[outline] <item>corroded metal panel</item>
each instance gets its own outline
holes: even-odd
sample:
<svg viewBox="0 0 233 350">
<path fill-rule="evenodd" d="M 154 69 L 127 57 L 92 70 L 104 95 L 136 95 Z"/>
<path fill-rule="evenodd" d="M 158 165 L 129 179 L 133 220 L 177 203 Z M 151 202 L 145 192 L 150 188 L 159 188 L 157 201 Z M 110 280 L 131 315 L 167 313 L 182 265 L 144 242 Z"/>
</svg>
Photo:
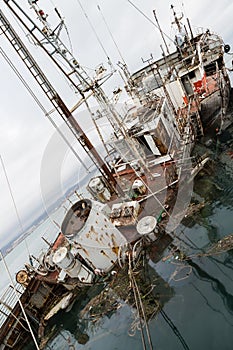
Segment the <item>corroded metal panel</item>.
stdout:
<svg viewBox="0 0 233 350">
<path fill-rule="evenodd" d="M 31 304 L 39 309 L 43 307 L 45 304 L 50 295 L 51 291 L 51 287 L 50 289 L 47 285 L 46 287 L 42 284 L 41 284 L 36 292 L 31 296 L 30 301 Z"/>
<path fill-rule="evenodd" d="M 68 219 L 64 218 L 65 225 L 62 225 L 64 232 L 63 232 L 67 237 L 75 246 L 82 257 L 91 264 L 94 269 L 100 269 L 107 271 L 111 269 L 113 265 L 117 260 L 119 247 L 127 243 L 125 238 L 116 227 L 112 224 L 107 216 L 106 217 L 102 210 L 103 206 L 96 202 L 87 200 L 83 200 L 75 204 L 72 208 L 74 215 L 67 213 Z M 87 215 L 83 215 L 86 211 Z"/>
</svg>

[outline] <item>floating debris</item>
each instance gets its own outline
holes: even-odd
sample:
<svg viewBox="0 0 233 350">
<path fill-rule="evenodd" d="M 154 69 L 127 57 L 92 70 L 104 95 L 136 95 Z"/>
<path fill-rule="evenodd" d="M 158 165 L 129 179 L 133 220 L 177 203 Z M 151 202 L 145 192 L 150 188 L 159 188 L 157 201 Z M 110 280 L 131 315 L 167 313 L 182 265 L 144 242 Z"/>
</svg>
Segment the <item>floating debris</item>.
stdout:
<svg viewBox="0 0 233 350">
<path fill-rule="evenodd" d="M 209 256 L 209 254 L 213 254 L 225 252 L 233 249 L 233 234 L 229 234 L 231 235 L 226 236 L 222 239 L 220 240 L 215 244 L 213 246 L 207 253 Z"/>
<path fill-rule="evenodd" d="M 116 311 L 124 303 L 129 303 L 135 311 L 136 321 L 132 327 L 140 326 L 143 348 L 145 348 L 142 328 L 146 329 L 148 344 L 152 348 L 147 323 L 173 295 L 173 291 L 153 269 L 148 279 L 149 264 L 143 258 L 144 250 L 150 246 L 148 253 L 153 262 L 158 261 L 163 251 L 174 238 L 165 232 L 173 232 L 184 216 L 191 197 L 193 179 L 209 161 L 209 157 L 205 155 L 196 158 L 196 165 L 191 154 L 195 142 L 201 138 L 211 129 L 219 133 L 227 127 L 225 113 L 230 98 L 230 83 L 222 55 L 229 52 L 229 45 L 223 46 L 221 38 L 208 30 L 194 36 L 188 21 L 189 33 L 181 31 L 184 25 L 172 6 L 174 21 L 179 33 L 175 38 L 176 51 L 164 54 L 158 61 L 148 60 L 145 67 L 131 74 L 126 64 L 121 67 L 126 91 L 135 105 L 125 104 L 121 115 L 101 86 L 113 75 L 113 71 L 105 73 L 105 69 L 101 64 L 93 77 L 82 67 L 60 38 L 61 29 L 65 28 L 63 18 L 55 8 L 60 22 L 53 30 L 48 18 L 35 0 L 28 0 L 30 9 L 35 12 L 40 25 L 36 25 L 31 17 L 14 1 L 4 0 L 5 4 L 25 29 L 38 47 L 42 47 L 44 52 L 62 73 L 78 97 L 77 103 L 72 108 L 65 103 L 28 49 L 1 10 L 0 13 L 1 34 L 8 40 L 46 96 L 61 120 L 65 123 L 100 174 L 91 178 L 86 188 L 91 199 L 85 197 L 74 204 L 68 199 L 72 206 L 67 212 L 56 239 L 35 263 L 38 267 L 27 264 L 17 275 L 17 282 L 22 291 L 18 299 L 12 299 L 11 310 L 3 308 L 12 293 L 8 290 L 2 303 L 0 326 L 0 343 L 4 343 L 2 350 L 12 348 L 19 350 L 28 342 L 29 333 L 18 322 L 26 312 L 36 324 L 35 329 L 40 340 L 45 332 L 46 323 L 59 312 L 69 306 L 76 297 L 82 299 L 86 289 L 103 282 L 104 276 L 112 275 L 112 279 L 108 286 L 85 307 L 82 314 L 86 313 L 93 322 Z M 72 113 L 84 103 L 106 152 L 107 156 L 103 158 L 80 125 Z M 175 282 L 187 278 L 193 270 L 183 264 L 178 266 L 172 277 Z M 105 142 L 96 121 L 101 118 L 106 118 L 113 132 Z M 89 173 L 89 169 L 63 134 L 59 132 L 84 169 Z M 187 215 L 193 215 L 206 204 L 189 205 Z M 226 240 L 216 247 L 216 252 L 231 247 L 233 240 Z M 86 334 L 79 334 L 79 342 L 85 344 L 89 338 Z M 92 97 L 100 108 L 95 115 L 92 109 Z M 47 163 L 45 169 L 42 161 L 41 179 L 48 174 Z M 184 254 L 176 252 L 175 260 L 184 260 Z M 73 347 L 70 338 L 66 338 L 69 348 Z M 55 121 L 49 115 L 49 119 L 58 131 Z M 38 348 L 34 333 L 30 332 L 36 346 Z M 173 326 L 163 310 L 163 317 Z M 121 89 L 115 89 L 113 93 L 117 96 Z M 25 80 L 24 85 L 31 91 Z M 33 92 L 32 97 L 39 103 Z M 175 220 L 170 220 L 172 214 Z M 138 263 L 138 256 L 142 256 Z M 164 297 L 164 290 L 168 291 Z"/>
</svg>

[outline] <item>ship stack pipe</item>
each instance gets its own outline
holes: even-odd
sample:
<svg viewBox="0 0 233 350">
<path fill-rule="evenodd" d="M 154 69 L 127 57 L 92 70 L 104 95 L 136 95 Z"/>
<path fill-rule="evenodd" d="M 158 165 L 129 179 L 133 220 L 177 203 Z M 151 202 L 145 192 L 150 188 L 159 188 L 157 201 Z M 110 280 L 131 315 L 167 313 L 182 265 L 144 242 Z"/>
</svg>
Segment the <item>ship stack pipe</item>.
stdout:
<svg viewBox="0 0 233 350">
<path fill-rule="evenodd" d="M 94 270 L 100 270 L 104 272 L 107 272 L 111 270 L 118 259 L 118 254 L 120 247 L 127 244 L 127 240 L 108 218 L 107 213 L 111 211 L 107 206 L 98 202 L 85 199 L 74 204 L 67 213 L 62 223 L 61 230 L 73 247 L 78 250 L 79 254 L 88 264 L 92 266 Z"/>
</svg>

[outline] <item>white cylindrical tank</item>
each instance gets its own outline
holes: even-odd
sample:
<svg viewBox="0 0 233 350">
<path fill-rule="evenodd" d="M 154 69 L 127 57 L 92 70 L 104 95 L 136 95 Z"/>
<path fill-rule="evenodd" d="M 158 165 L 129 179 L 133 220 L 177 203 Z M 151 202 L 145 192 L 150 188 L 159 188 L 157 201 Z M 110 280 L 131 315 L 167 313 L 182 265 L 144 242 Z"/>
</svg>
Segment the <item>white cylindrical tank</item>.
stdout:
<svg viewBox="0 0 233 350">
<path fill-rule="evenodd" d="M 80 255 L 95 269 L 100 269 L 106 272 L 109 271 L 117 260 L 119 247 L 125 245 L 127 242 L 125 238 L 117 228 L 112 224 L 107 216 L 103 213 L 102 208 L 104 206 L 97 202 L 84 199 L 74 204 L 67 213 L 63 221 L 61 229 L 62 233 L 73 243 L 78 250 Z"/>
<path fill-rule="evenodd" d="M 94 274 L 84 266 L 82 264 L 79 260 L 74 258 L 73 254 L 65 247 L 61 247 L 54 253 L 53 258 L 53 263 L 55 264 L 63 270 L 64 270 L 69 277 L 74 278 L 79 278 L 80 282 L 87 283 L 92 283 L 93 278 Z"/>
<path fill-rule="evenodd" d="M 53 262 L 59 267 L 65 270 L 70 267 L 70 266 L 74 264 L 74 258 L 70 251 L 65 247 L 61 247 L 54 253 L 53 258 Z"/>
</svg>

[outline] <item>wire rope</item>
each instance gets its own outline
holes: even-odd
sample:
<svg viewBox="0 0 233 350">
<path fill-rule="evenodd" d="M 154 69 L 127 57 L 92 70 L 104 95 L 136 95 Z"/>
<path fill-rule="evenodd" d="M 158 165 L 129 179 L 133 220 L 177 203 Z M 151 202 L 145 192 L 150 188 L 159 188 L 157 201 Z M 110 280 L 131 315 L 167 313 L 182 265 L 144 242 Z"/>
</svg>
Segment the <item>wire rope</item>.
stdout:
<svg viewBox="0 0 233 350">
<path fill-rule="evenodd" d="M 121 59 L 126 66 L 126 63 L 123 56 L 115 39 L 105 18 L 105 16 L 104 16 L 102 11 L 99 5 L 97 3 L 97 8 L 100 13 L 104 23 L 107 29 L 109 34 L 111 37 L 116 48 Z"/>
<path fill-rule="evenodd" d="M 3 57 L 7 63 L 14 72 L 26 89 L 32 97 L 36 103 L 57 131 L 59 134 L 63 139 L 75 156 L 84 167 L 87 172 L 89 172 L 89 170 L 78 154 L 72 146 L 66 137 L 61 131 L 60 129 L 54 121 L 50 116 L 51 112 L 47 112 L 43 105 L 25 80 L 19 72 L 18 70 L 10 59 L 1 47 L 0 48 L 0 53 Z M 54 110 L 51 111 L 54 112 Z"/>
<path fill-rule="evenodd" d="M 100 38 L 97 33 L 97 32 L 94 27 L 89 17 L 82 4 L 80 0 L 76 0 L 78 3 L 81 9 L 89 24 L 95 35 L 98 42 L 106 56 L 108 60 L 110 60 L 109 56 L 101 40 L 100 39 Z"/>
<path fill-rule="evenodd" d="M 126 1 L 128 2 L 143 16 L 154 26 L 158 29 L 159 29 L 159 26 L 156 25 L 154 21 L 153 21 L 138 7 L 131 1 L 129 0 Z M 169 42 L 170 41 L 174 44 L 175 44 L 174 41 L 175 40 L 171 40 L 173 39 L 169 37 L 166 33 L 162 31 L 163 35 L 167 37 L 168 40 L 169 38 Z"/>
</svg>

